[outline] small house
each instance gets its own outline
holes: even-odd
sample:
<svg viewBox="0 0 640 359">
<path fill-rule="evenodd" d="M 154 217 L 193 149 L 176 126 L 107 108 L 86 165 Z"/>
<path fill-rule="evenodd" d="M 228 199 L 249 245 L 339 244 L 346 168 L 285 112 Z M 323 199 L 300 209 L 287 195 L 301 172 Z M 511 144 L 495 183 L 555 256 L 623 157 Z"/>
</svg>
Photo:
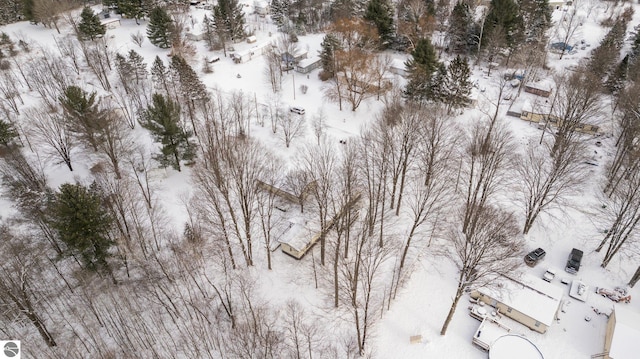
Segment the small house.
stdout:
<svg viewBox="0 0 640 359">
<path fill-rule="evenodd" d="M 254 1 L 254 12 L 259 15 L 263 16 L 268 14 L 269 12 L 269 6 L 268 2 L 264 1 Z"/>
<path fill-rule="evenodd" d="M 606 359 L 628 359 L 637 358 L 640 351 L 640 313 L 615 303 L 613 311 L 609 317 L 605 334 L 605 339 L 604 352 L 601 356 Z"/>
<path fill-rule="evenodd" d="M 471 296 L 497 309 L 502 314 L 540 333 L 545 333 L 555 320 L 559 309 L 563 293 L 563 288 L 555 286 L 531 275 L 526 275 L 522 278 L 514 279 L 504 277 L 493 287 L 483 287 L 472 292 Z"/>
<path fill-rule="evenodd" d="M 547 81 L 540 81 L 535 83 L 527 83 L 524 87 L 524 92 L 531 93 L 538 96 L 545 97 L 550 97 L 553 88 L 551 83 Z"/>
<path fill-rule="evenodd" d="M 316 56 L 306 59 L 300 60 L 296 66 L 295 70 L 300 73 L 306 74 L 322 66 L 321 58 Z"/>
<path fill-rule="evenodd" d="M 257 40 L 256 36 L 248 36 L 246 40 L 247 43 L 253 43 L 257 42 Z"/>
<path fill-rule="evenodd" d="M 293 66 L 297 64 L 300 61 L 307 58 L 308 54 L 307 50 L 297 48 L 291 52 L 287 51 L 281 54 L 281 58 L 283 62 L 288 67 L 293 68 Z"/>
<path fill-rule="evenodd" d="M 114 29 L 118 27 L 120 27 L 121 23 L 120 20 L 121 19 L 108 17 L 100 20 L 101 24 L 105 26 L 106 29 Z"/>
</svg>

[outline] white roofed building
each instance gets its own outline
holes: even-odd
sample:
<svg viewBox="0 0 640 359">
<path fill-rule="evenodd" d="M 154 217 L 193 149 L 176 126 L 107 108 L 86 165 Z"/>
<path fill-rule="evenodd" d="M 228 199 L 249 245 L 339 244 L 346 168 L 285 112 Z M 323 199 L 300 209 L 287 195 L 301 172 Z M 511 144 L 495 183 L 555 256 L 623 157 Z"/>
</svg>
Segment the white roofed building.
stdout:
<svg viewBox="0 0 640 359">
<path fill-rule="evenodd" d="M 609 318 L 605 336 L 604 359 L 634 359 L 639 357 L 640 349 L 640 313 L 625 307 L 619 304 L 616 304 L 612 313 Z"/>
<path fill-rule="evenodd" d="M 488 288 L 486 287 L 480 288 L 473 292 L 471 296 L 495 308 L 502 314 L 520 323 L 537 332 L 544 333 L 555 320 L 563 294 L 563 289 L 531 275 L 525 275 L 521 278 L 513 279 L 504 277 L 495 287 Z"/>
</svg>

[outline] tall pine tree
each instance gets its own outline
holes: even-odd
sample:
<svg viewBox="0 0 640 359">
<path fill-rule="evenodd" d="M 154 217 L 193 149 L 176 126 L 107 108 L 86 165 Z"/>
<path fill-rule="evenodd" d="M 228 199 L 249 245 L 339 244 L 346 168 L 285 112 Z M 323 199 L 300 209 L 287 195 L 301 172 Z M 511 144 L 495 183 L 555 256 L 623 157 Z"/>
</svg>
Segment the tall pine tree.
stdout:
<svg viewBox="0 0 640 359">
<path fill-rule="evenodd" d="M 449 65 L 447 68 L 446 78 L 443 84 L 443 101 L 446 105 L 448 113 L 454 108 L 466 106 L 470 101 L 469 96 L 471 92 L 472 86 L 471 82 L 469 80 L 471 72 L 467 59 L 458 55 Z"/>
<path fill-rule="evenodd" d="M 245 35 L 245 21 L 241 4 L 236 0 L 218 0 L 218 4 L 213 7 L 213 17 L 214 25 L 219 36 L 224 41 L 232 40 L 233 41 L 238 41 L 243 39 Z"/>
<path fill-rule="evenodd" d="M 156 7 L 150 12 L 149 21 L 147 29 L 147 35 L 151 43 L 161 48 L 167 48 L 171 47 L 171 42 L 172 20 L 164 8 Z"/>
<path fill-rule="evenodd" d="M 484 37 L 499 36 L 492 33 L 497 31 L 502 32 L 506 41 L 506 46 L 512 49 L 521 44 L 524 39 L 524 26 L 518 3 L 514 0 L 491 0 L 490 9 L 486 17 L 484 25 L 483 38 L 482 42 L 485 44 Z"/>
<path fill-rule="evenodd" d="M 93 11 L 90 7 L 84 7 L 81 14 L 81 20 L 78 25 L 78 35 L 81 40 L 93 40 L 104 35 L 106 32 L 106 28 L 101 22 L 99 17 Z"/>
<path fill-rule="evenodd" d="M 191 161 L 195 156 L 194 150 L 195 145 L 190 142 L 191 133 L 185 130 L 181 124 L 180 117 L 180 108 L 178 104 L 160 94 L 153 94 L 152 103 L 141 115 L 140 122 L 143 127 L 151 131 L 156 141 L 162 144 L 161 153 L 153 157 L 164 167 L 170 166 L 181 172 L 181 161 Z"/>
<path fill-rule="evenodd" d="M 438 70 L 439 66 L 436 53 L 434 48 L 429 40 L 424 38 L 419 40 L 411 54 L 412 58 L 405 62 L 405 66 L 407 70 L 409 81 L 405 89 L 405 95 L 408 99 L 416 101 L 422 101 L 430 99 L 433 95 L 433 75 Z"/>
<path fill-rule="evenodd" d="M 465 1 L 458 1 L 454 7 L 449 18 L 449 23 L 447 33 L 449 48 L 452 52 L 465 54 L 469 52 L 471 42 L 473 25 L 473 18 L 469 4 Z"/>
<path fill-rule="evenodd" d="M 370 0 L 367 7 L 364 17 L 367 20 L 372 22 L 376 26 L 381 42 L 382 47 L 385 48 L 391 44 L 394 38 L 394 13 L 392 4 L 387 0 Z"/>
<path fill-rule="evenodd" d="M 335 51 L 340 48 L 340 43 L 336 36 L 330 33 L 324 36 L 324 38 L 321 44 L 321 49 L 319 55 L 321 62 L 324 75 L 328 78 L 334 77 L 336 71 L 335 67 L 336 63 L 335 55 Z"/>
<path fill-rule="evenodd" d="M 66 253 L 78 257 L 86 268 L 93 271 L 106 270 L 114 279 L 107 260 L 110 256 L 109 249 L 114 244 L 109 235 L 113 224 L 113 219 L 105 208 L 100 194 L 94 185 L 88 188 L 79 184 L 71 184 L 67 183 L 62 185 L 49 205 L 50 225 L 55 231 L 59 239 L 66 247 Z"/>
</svg>

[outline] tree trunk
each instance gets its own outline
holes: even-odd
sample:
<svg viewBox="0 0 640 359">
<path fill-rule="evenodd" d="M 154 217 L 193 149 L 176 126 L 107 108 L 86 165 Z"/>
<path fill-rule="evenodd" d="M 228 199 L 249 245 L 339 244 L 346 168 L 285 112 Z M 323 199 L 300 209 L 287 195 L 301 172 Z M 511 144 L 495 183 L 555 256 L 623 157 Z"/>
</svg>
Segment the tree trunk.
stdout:
<svg viewBox="0 0 640 359">
<path fill-rule="evenodd" d="M 444 323 L 440 334 L 444 336 L 456 310 L 457 305 L 463 293 L 464 289 L 464 285 L 462 283 L 463 279 L 463 275 L 461 272 L 460 276 L 457 290 L 452 305 Z"/>
<path fill-rule="evenodd" d="M 630 280 L 628 284 L 632 289 L 636 283 L 640 280 L 640 267 L 639 265 L 634 274 Z"/>
</svg>

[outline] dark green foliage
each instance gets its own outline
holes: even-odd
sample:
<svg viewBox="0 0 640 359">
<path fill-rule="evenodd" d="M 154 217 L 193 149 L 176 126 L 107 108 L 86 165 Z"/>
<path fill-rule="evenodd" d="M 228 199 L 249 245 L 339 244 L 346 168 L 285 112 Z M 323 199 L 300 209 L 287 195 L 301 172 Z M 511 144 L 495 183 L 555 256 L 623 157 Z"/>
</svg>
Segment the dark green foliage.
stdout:
<svg viewBox="0 0 640 359">
<path fill-rule="evenodd" d="M 183 160 L 190 161 L 195 157 L 194 146 L 189 140 L 191 136 L 190 132 L 185 130 L 181 124 L 180 117 L 180 108 L 178 104 L 160 94 L 154 94 L 152 99 L 153 103 L 141 115 L 140 122 L 143 127 L 151 131 L 156 141 L 162 144 L 161 154 L 154 157 L 159 161 L 163 167 L 170 166 L 179 171 L 181 170 L 180 162 Z"/>
<path fill-rule="evenodd" d="M 430 40 L 422 38 L 417 44 L 411 54 L 412 58 L 408 60 L 405 64 L 408 74 L 409 81 L 405 90 L 405 95 L 409 100 L 420 101 L 427 100 L 435 94 L 432 93 L 433 87 L 433 75 L 439 67 L 436 52 L 430 41 Z"/>
<path fill-rule="evenodd" d="M 148 73 L 147 69 L 147 65 L 144 61 L 144 58 L 138 53 L 134 50 L 130 50 L 128 57 L 128 61 L 130 65 L 133 70 L 133 77 L 131 80 L 137 84 L 141 84 L 145 80 L 147 79 Z"/>
<path fill-rule="evenodd" d="M 169 71 L 160 57 L 156 56 L 152 65 L 151 70 L 151 75 L 153 84 L 156 91 L 161 91 L 167 95 L 171 94 L 169 85 L 170 81 L 169 77 L 170 75 Z"/>
<path fill-rule="evenodd" d="M 271 17 L 274 23 L 280 28 L 286 25 L 289 20 L 289 14 L 290 0 L 272 0 L 270 5 L 270 9 Z"/>
<path fill-rule="evenodd" d="M 109 236 L 113 223 L 113 219 L 103 205 L 101 195 L 94 186 L 87 188 L 79 184 L 67 184 L 62 185 L 59 190 L 54 196 L 49 206 L 50 224 L 57 234 L 59 239 L 66 247 L 65 253 L 78 257 L 86 268 L 90 270 L 109 269 L 107 261 L 110 255 L 109 250 L 114 243 Z"/>
<path fill-rule="evenodd" d="M 84 7 L 81 14 L 81 20 L 78 25 L 78 35 L 81 40 L 94 40 L 102 36 L 106 33 L 106 29 L 104 25 L 100 22 L 100 18 L 94 13 L 92 9 L 88 7 Z"/>
<path fill-rule="evenodd" d="M 326 34 L 321 44 L 321 48 L 319 56 L 321 60 L 323 71 L 328 77 L 333 77 L 335 74 L 335 51 L 340 48 L 340 43 L 336 36 L 332 34 Z"/>
<path fill-rule="evenodd" d="M 18 133 L 13 124 L 7 121 L 0 119 L 0 144 L 6 146 L 12 145 L 13 140 L 18 137 Z"/>
<path fill-rule="evenodd" d="M 34 0 L 23 0 L 22 3 L 22 13 L 24 16 L 26 20 L 33 21 L 35 20 L 34 11 Z"/>
<path fill-rule="evenodd" d="M 79 87 L 75 86 L 69 86 L 64 91 L 63 95 L 59 98 L 65 118 L 65 124 L 71 132 L 75 134 L 83 141 L 88 144 L 95 150 L 101 141 L 100 135 L 105 124 L 105 120 L 102 112 L 99 108 L 96 99 L 96 92 L 88 93 Z"/>
<path fill-rule="evenodd" d="M 630 56 L 626 55 L 621 61 L 615 69 L 608 78 L 605 84 L 606 89 L 612 94 L 616 94 L 620 92 L 624 88 L 624 84 L 628 77 Z"/>
<path fill-rule="evenodd" d="M 390 4 L 388 0 L 370 0 L 367 7 L 364 17 L 367 20 L 372 22 L 376 26 L 383 47 L 387 47 L 393 41 L 394 35 L 394 13 L 392 5 Z"/>
<path fill-rule="evenodd" d="M 467 59 L 458 55 L 448 66 L 446 78 L 443 84 L 443 101 L 446 105 L 449 112 L 453 108 L 456 108 L 466 106 L 470 101 L 469 96 L 471 92 L 472 85 L 469 79 L 471 72 Z"/>
<path fill-rule="evenodd" d="M 473 17 L 468 3 L 464 1 L 459 1 L 455 5 L 449 18 L 448 32 L 449 48 L 453 53 L 462 53 L 464 54 L 469 52 L 472 41 Z"/>
<path fill-rule="evenodd" d="M 150 5 L 154 3 L 150 1 L 140 0 L 117 0 L 118 10 L 123 14 L 129 18 L 133 18 L 136 20 L 136 24 L 139 24 L 139 19 L 144 17 L 150 14 Z"/>
<path fill-rule="evenodd" d="M 614 71 L 614 67 L 617 62 L 620 55 L 620 51 L 624 43 L 627 25 L 627 22 L 620 18 L 619 17 L 612 27 L 602 40 L 599 46 L 593 50 L 589 64 L 588 69 L 593 72 L 596 76 L 604 79 L 612 72 Z"/>
<path fill-rule="evenodd" d="M 156 7 L 150 12 L 149 21 L 147 29 L 147 35 L 151 43 L 161 48 L 167 48 L 171 47 L 171 42 L 172 20 L 164 8 Z"/>
<path fill-rule="evenodd" d="M 514 0 L 492 0 L 489 12 L 486 16 L 483 34 L 483 43 L 485 42 L 484 37 L 488 37 L 495 36 L 494 31 L 502 31 L 506 40 L 506 46 L 513 49 L 523 42 L 524 36 L 524 28 L 522 16 L 520 15 L 519 6 Z"/>
<path fill-rule="evenodd" d="M 243 15 L 242 6 L 237 0 L 218 0 L 218 4 L 213 7 L 213 16 L 214 26 L 218 35 L 223 41 L 232 40 L 242 40 L 245 35 L 244 27 L 245 25 L 245 20 Z"/>
<path fill-rule="evenodd" d="M 519 3 L 522 15 L 525 37 L 527 41 L 544 42 L 546 36 L 546 32 L 551 25 L 551 19 L 552 11 L 549 5 L 549 0 L 521 0 Z"/>
</svg>

